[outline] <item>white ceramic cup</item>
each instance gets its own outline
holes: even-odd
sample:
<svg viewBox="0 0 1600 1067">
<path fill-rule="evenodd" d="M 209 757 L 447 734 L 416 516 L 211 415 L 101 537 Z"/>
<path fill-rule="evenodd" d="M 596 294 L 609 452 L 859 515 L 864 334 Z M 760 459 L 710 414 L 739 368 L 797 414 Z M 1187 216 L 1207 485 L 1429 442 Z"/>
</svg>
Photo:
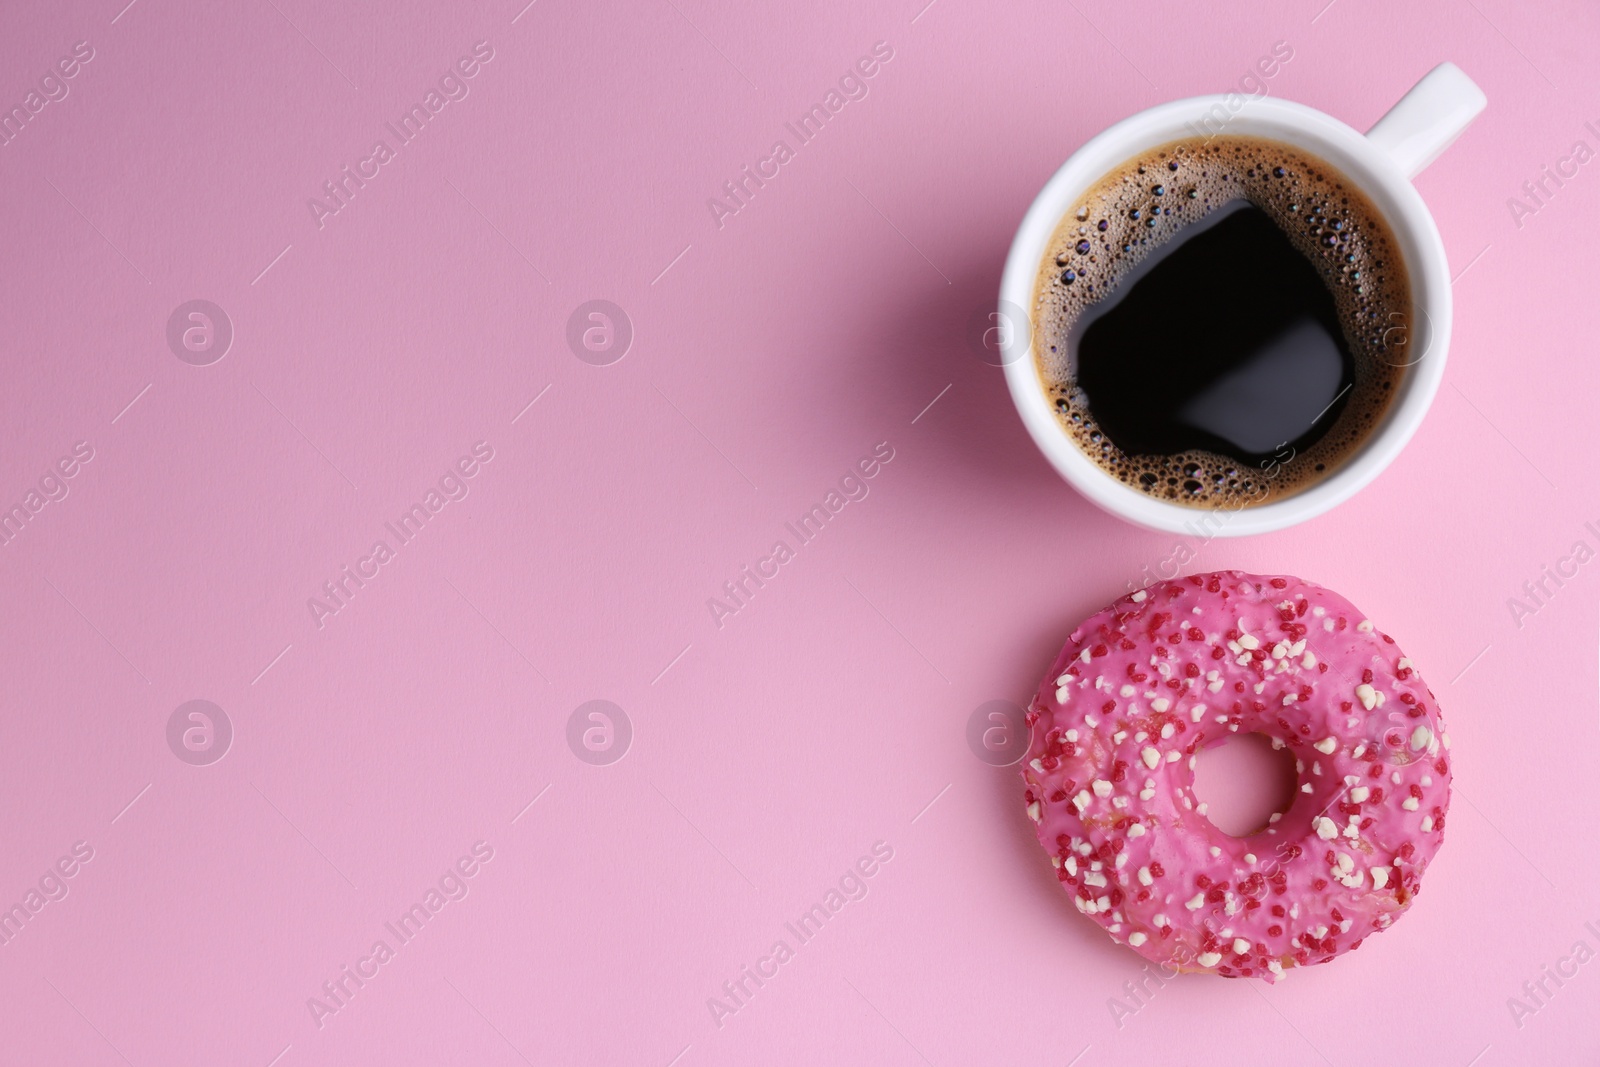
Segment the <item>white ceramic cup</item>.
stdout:
<svg viewBox="0 0 1600 1067">
<path fill-rule="evenodd" d="M 1450 145 L 1485 107 L 1485 94 L 1457 67 L 1447 61 L 1426 74 L 1365 136 L 1329 115 L 1303 105 L 1267 97 L 1243 98 L 1236 94 L 1197 97 L 1159 105 L 1115 124 L 1078 149 L 1046 184 L 1023 219 L 1009 253 L 1001 285 L 998 324 L 1011 325 L 1000 351 L 1011 395 L 1032 438 L 1059 473 L 1092 502 L 1116 516 L 1146 528 L 1185 534 L 1202 527 L 1210 536 L 1238 536 L 1282 529 L 1328 511 L 1372 481 L 1396 456 L 1419 426 L 1439 387 L 1446 361 L 1452 314 L 1451 281 L 1443 246 L 1431 214 L 1410 181 Z M 1265 137 L 1297 147 L 1329 163 L 1364 192 L 1384 218 L 1396 239 L 1409 277 L 1415 324 L 1407 372 L 1383 419 L 1341 466 L 1303 491 L 1262 505 L 1208 512 L 1155 499 L 1109 475 L 1080 449 L 1059 423 L 1041 381 L 1031 347 L 1036 329 L 1017 329 L 1016 316 L 1031 314 L 1041 259 L 1063 216 L 1091 186 L 1122 163 L 1164 143 L 1215 134 Z"/>
</svg>

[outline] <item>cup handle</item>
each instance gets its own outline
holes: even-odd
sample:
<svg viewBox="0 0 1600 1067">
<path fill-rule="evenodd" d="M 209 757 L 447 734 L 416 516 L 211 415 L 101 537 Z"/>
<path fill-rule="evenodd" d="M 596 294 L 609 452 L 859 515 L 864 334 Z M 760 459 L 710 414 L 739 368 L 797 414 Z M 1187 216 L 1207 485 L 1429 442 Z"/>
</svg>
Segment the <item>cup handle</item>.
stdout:
<svg viewBox="0 0 1600 1067">
<path fill-rule="evenodd" d="M 1485 107 L 1487 102 L 1485 94 L 1461 69 L 1451 62 L 1443 62 L 1428 73 L 1387 112 L 1366 134 L 1367 139 L 1391 157 L 1408 178 L 1414 178 L 1451 145 Z"/>
</svg>

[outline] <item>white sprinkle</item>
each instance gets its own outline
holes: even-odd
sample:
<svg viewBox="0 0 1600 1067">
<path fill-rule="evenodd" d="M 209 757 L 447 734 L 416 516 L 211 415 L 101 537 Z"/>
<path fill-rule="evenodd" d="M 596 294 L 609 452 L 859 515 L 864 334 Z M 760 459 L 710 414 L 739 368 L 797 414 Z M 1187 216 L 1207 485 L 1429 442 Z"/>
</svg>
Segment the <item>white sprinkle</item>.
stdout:
<svg viewBox="0 0 1600 1067">
<path fill-rule="evenodd" d="M 1209 851 L 1210 855 L 1214 858 L 1220 855 L 1221 851 L 1220 847 L 1216 846 L 1210 846 Z"/>
<path fill-rule="evenodd" d="M 1283 659 L 1289 652 L 1289 644 L 1283 641 L 1279 641 L 1274 646 L 1270 654 L 1273 659 Z"/>
<path fill-rule="evenodd" d="M 1366 710 L 1371 710 L 1377 705 L 1377 693 L 1370 684 L 1363 683 L 1356 686 L 1355 695 Z"/>
<path fill-rule="evenodd" d="M 1298 701 L 1298 695 L 1291 693 L 1283 695 L 1281 703 L 1284 706 L 1292 705 Z"/>
<path fill-rule="evenodd" d="M 1207 802 L 1203 802 L 1198 805 L 1195 808 L 1196 813 L 1202 816 L 1206 815 L 1208 806 Z"/>
<path fill-rule="evenodd" d="M 1310 794 L 1313 791 L 1310 783 L 1306 783 L 1301 786 L 1301 792 Z"/>
<path fill-rule="evenodd" d="M 1378 889 L 1384 888 L 1388 881 L 1389 875 L 1389 871 L 1387 867 L 1376 867 L 1371 869 L 1372 878 L 1374 887 Z"/>
<path fill-rule="evenodd" d="M 1395 771 L 1391 773 L 1391 780 L 1393 784 L 1400 784 L 1402 780 L 1401 772 Z"/>
<path fill-rule="evenodd" d="M 1362 786 L 1351 788 L 1349 795 L 1352 802 L 1357 803 L 1365 802 L 1370 797 L 1370 791 L 1368 787 Z"/>
<path fill-rule="evenodd" d="M 1144 866 L 1139 869 L 1137 873 L 1137 878 L 1141 885 L 1148 886 L 1153 885 L 1153 877 L 1148 866 Z"/>
<path fill-rule="evenodd" d="M 1056 691 L 1055 697 L 1058 704 L 1065 704 L 1070 694 L 1068 686 L 1059 686 Z"/>
<path fill-rule="evenodd" d="M 1078 870 L 1077 862 L 1075 857 L 1069 854 L 1064 861 L 1065 868 L 1070 876 L 1076 877 Z"/>
<path fill-rule="evenodd" d="M 1233 947 L 1235 955 L 1245 955 L 1249 953 L 1251 949 L 1251 944 L 1248 940 L 1241 938 L 1236 938 L 1233 943 Z"/>
<path fill-rule="evenodd" d="M 1080 790 L 1073 798 L 1073 804 L 1078 810 L 1080 814 L 1086 810 L 1090 802 L 1090 793 L 1086 790 Z"/>
<path fill-rule="evenodd" d="M 1147 940 L 1147 935 L 1142 932 L 1134 932 L 1129 935 L 1127 941 L 1130 946 L 1137 947 L 1143 945 Z"/>
<path fill-rule="evenodd" d="M 1086 725 L 1092 729 L 1097 728 L 1099 724 L 1099 718 L 1095 715 L 1086 713 L 1084 716 L 1084 721 Z"/>
<path fill-rule="evenodd" d="M 1181 754 L 1180 750 L 1172 750 L 1167 753 L 1166 762 L 1170 763 L 1175 762 L 1180 758 Z"/>
<path fill-rule="evenodd" d="M 1092 655 L 1090 648 L 1084 648 L 1078 657 L 1080 662 L 1086 663 L 1090 662 Z"/>
<path fill-rule="evenodd" d="M 1107 886 L 1107 880 L 1104 874 L 1093 871 L 1084 873 L 1083 880 L 1085 885 L 1099 888 L 1103 888 Z"/>
<path fill-rule="evenodd" d="M 1070 742 L 1076 742 L 1078 739 L 1078 731 L 1075 729 L 1068 729 L 1065 733 L 1065 739 Z"/>
<path fill-rule="evenodd" d="M 1029 766 L 1038 773 L 1043 773 L 1043 769 L 1041 760 L 1037 758 L 1030 761 Z"/>
<path fill-rule="evenodd" d="M 1097 797 L 1104 798 L 1110 795 L 1113 787 L 1110 781 L 1102 779 L 1098 779 L 1093 782 L 1093 792 Z"/>
<path fill-rule="evenodd" d="M 1127 732 L 1123 730 L 1120 730 L 1113 734 L 1113 739 L 1114 743 L 1119 745 L 1127 738 Z"/>
<path fill-rule="evenodd" d="M 1370 620 L 1363 619 L 1356 627 L 1357 631 L 1363 633 L 1369 633 L 1373 631 L 1374 627 Z"/>
<path fill-rule="evenodd" d="M 1141 758 L 1148 769 L 1155 769 L 1158 765 L 1161 759 L 1161 754 L 1156 748 L 1146 746 L 1141 753 Z"/>
<path fill-rule="evenodd" d="M 1214 952 L 1201 953 L 1197 958 L 1197 963 L 1203 967 L 1212 967 L 1218 964 L 1222 958 L 1220 953 Z"/>
<path fill-rule="evenodd" d="M 1336 855 L 1336 859 L 1338 870 L 1343 874 L 1348 874 L 1353 868 L 1353 858 L 1347 854 L 1339 851 Z"/>
<path fill-rule="evenodd" d="M 1421 828 L 1422 832 L 1431 832 L 1434 827 L 1434 820 L 1430 814 L 1422 819 Z"/>
<path fill-rule="evenodd" d="M 1193 898 L 1186 902 L 1186 908 L 1191 911 L 1197 910 L 1205 904 L 1205 894 L 1201 892 L 1196 894 Z"/>
<path fill-rule="evenodd" d="M 1223 686 L 1223 682 L 1220 678 L 1215 680 L 1210 681 L 1207 686 L 1208 691 L 1214 693 L 1220 691 Z M 1199 721 L 1198 717 L 1196 717 L 1195 721 Z"/>
<path fill-rule="evenodd" d="M 1133 697 L 1137 691 L 1133 685 L 1129 684 L 1124 684 L 1119 691 L 1119 695 L 1125 698 Z"/>
<path fill-rule="evenodd" d="M 1337 738 L 1331 736 L 1315 743 L 1313 747 L 1322 754 L 1328 755 L 1333 753 L 1338 748 L 1338 742 Z"/>
<path fill-rule="evenodd" d="M 1167 698 L 1161 697 L 1157 697 L 1152 702 L 1152 707 L 1155 712 L 1166 712 L 1170 707 L 1170 702 Z"/>
<path fill-rule="evenodd" d="M 1323 625 L 1325 631 L 1332 632 L 1335 628 L 1335 624 L 1333 618 L 1324 618 Z"/>
<path fill-rule="evenodd" d="M 1170 739 L 1176 730 L 1174 724 L 1169 722 L 1163 725 L 1160 733 L 1161 739 Z"/>
<path fill-rule="evenodd" d="M 1128 838 L 1137 838 L 1145 835 L 1146 830 L 1142 823 L 1134 822 L 1128 827 L 1127 834 Z"/>
<path fill-rule="evenodd" d="M 1215 722 L 1224 724 L 1228 722 L 1228 715 L 1224 714 L 1219 714 L 1214 717 Z"/>
<path fill-rule="evenodd" d="M 1165 927 L 1171 925 L 1166 915 L 1164 914 L 1157 914 L 1152 921 L 1156 927 Z"/>
<path fill-rule="evenodd" d="M 1313 761 L 1312 768 L 1312 774 L 1318 776 L 1322 775 L 1322 770 L 1319 761 Z"/>
<path fill-rule="evenodd" d="M 1245 633 L 1238 640 L 1238 644 L 1244 649 L 1253 651 L 1259 648 L 1260 644 L 1259 640 L 1251 634 Z"/>
<path fill-rule="evenodd" d="M 1432 731 L 1425 725 L 1419 724 L 1414 730 L 1410 738 L 1410 747 L 1412 751 L 1419 751 L 1428 747 L 1433 739 Z"/>
<path fill-rule="evenodd" d="M 1041 822 L 1041 807 L 1039 801 L 1034 801 L 1028 805 L 1027 812 L 1031 820 L 1037 822 Z"/>
<path fill-rule="evenodd" d="M 1136 603 L 1142 603 L 1147 597 L 1147 593 L 1143 590 L 1138 590 L 1131 595 L 1130 599 Z"/>
<path fill-rule="evenodd" d="M 1338 829 L 1331 819 L 1325 816 L 1319 816 L 1313 821 L 1318 837 L 1324 840 L 1333 840 L 1338 834 Z"/>
<path fill-rule="evenodd" d="M 1419 810 L 1419 802 L 1417 798 L 1413 796 L 1407 796 L 1403 801 L 1401 805 L 1404 810 L 1411 811 Z"/>
<path fill-rule="evenodd" d="M 1319 605 L 1314 607 L 1311 609 L 1314 617 L 1323 617 L 1326 613 L 1326 609 Z"/>
<path fill-rule="evenodd" d="M 1268 821 L 1269 825 L 1277 822 L 1282 818 L 1282 813 L 1274 813 L 1268 817 Z M 1272 833 L 1276 831 L 1268 831 Z"/>
<path fill-rule="evenodd" d="M 1312 652 L 1306 651 L 1301 661 L 1302 668 L 1309 669 L 1316 667 L 1317 662 L 1315 655 Z"/>
<path fill-rule="evenodd" d="M 1148 801 L 1154 798 L 1156 792 L 1151 788 L 1146 788 L 1141 790 L 1138 795 L 1141 800 Z"/>
<path fill-rule="evenodd" d="M 1140 730 L 1135 735 L 1135 741 L 1141 744 L 1146 741 L 1149 735 L 1146 731 Z"/>
<path fill-rule="evenodd" d="M 1328 926 L 1320 924 L 1312 930 L 1313 935 L 1319 940 L 1325 938 L 1328 932 Z"/>
</svg>

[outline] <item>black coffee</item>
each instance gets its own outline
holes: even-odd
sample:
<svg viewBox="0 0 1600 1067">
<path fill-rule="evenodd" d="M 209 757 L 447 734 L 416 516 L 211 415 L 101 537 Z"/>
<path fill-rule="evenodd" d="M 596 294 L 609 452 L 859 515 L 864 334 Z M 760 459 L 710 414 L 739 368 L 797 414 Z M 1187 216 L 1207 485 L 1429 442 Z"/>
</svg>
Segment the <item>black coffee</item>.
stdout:
<svg viewBox="0 0 1600 1067">
<path fill-rule="evenodd" d="M 1171 143 L 1130 161 L 1097 183 L 1057 230 L 1041 269 L 1036 295 L 1038 369 L 1063 424 L 1092 459 L 1119 479 L 1155 497 L 1209 508 L 1255 505 L 1306 488 L 1346 461 L 1382 417 L 1408 362 L 1409 286 L 1391 233 L 1366 198 L 1328 165 L 1289 146 L 1256 138 L 1221 137 Z"/>
</svg>

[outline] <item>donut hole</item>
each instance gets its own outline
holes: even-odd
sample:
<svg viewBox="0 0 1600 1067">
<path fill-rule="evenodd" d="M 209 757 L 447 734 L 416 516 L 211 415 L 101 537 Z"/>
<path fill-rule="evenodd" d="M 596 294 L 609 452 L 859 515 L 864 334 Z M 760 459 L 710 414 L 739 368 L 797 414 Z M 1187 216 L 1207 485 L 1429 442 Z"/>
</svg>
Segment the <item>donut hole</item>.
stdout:
<svg viewBox="0 0 1600 1067">
<path fill-rule="evenodd" d="M 1265 829 L 1271 815 L 1286 812 L 1294 801 L 1298 778 L 1294 757 L 1288 748 L 1274 749 L 1269 738 L 1259 733 L 1226 736 L 1208 745 L 1197 754 L 1193 787 L 1197 800 L 1206 804 L 1206 818 L 1223 833 L 1235 837 L 1246 837 Z"/>
</svg>

